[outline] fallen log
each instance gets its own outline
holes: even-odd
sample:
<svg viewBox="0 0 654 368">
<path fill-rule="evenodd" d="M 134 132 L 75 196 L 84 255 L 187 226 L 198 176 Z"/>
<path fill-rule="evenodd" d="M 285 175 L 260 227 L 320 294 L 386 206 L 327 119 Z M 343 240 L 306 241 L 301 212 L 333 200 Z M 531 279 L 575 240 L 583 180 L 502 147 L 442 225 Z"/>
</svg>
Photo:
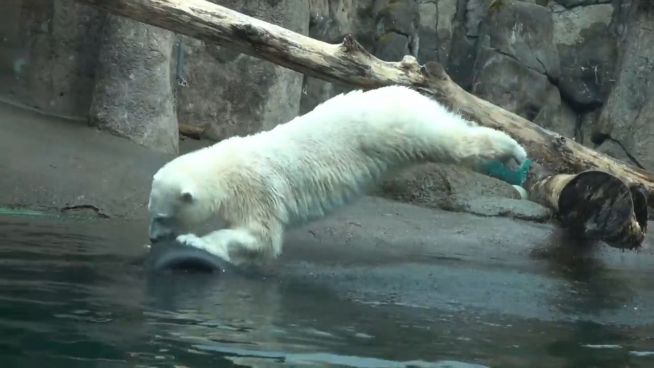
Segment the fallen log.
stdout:
<svg viewBox="0 0 654 368">
<path fill-rule="evenodd" d="M 412 56 L 406 56 L 401 62 L 387 62 L 374 57 L 350 36 L 346 36 L 341 44 L 328 44 L 203 0 L 77 0 L 112 13 L 230 48 L 321 79 L 366 89 L 395 84 L 411 86 L 424 94 L 432 97 L 473 121 L 508 133 L 525 146 L 533 159 L 554 174 L 572 174 L 589 170 L 600 171 L 625 183 L 627 187 L 639 186 L 646 195 L 646 202 L 654 203 L 654 175 L 616 160 L 530 122 L 519 116 L 469 93 L 455 83 L 438 63 L 430 62 L 421 67 Z M 575 192 L 582 206 L 586 198 L 599 189 L 590 187 L 586 194 L 580 186 Z M 530 186 L 536 198 L 547 197 L 538 192 L 551 187 L 544 184 Z M 635 199 L 630 195 L 619 202 L 627 205 L 631 200 L 633 211 L 642 211 L 641 207 L 632 204 L 643 198 Z M 549 176 L 536 175 L 535 181 L 557 181 Z M 561 207 L 559 201 L 544 201 L 560 211 Z M 616 190 L 607 194 L 607 200 L 624 191 Z M 559 193 L 550 193 L 557 198 L 568 198 L 567 193 L 563 196 Z M 585 183 L 592 176 L 584 174 L 580 180 Z M 634 228 L 627 233 L 636 233 Z M 554 187 L 563 190 L 565 186 Z"/>
<path fill-rule="evenodd" d="M 617 177 L 603 171 L 589 170 L 576 174 L 554 174 L 541 167 L 535 167 L 525 184 L 530 194 L 530 199 L 553 209 L 561 223 L 562 227 L 566 228 L 572 236 L 587 240 L 601 240 L 616 248 L 631 249 L 638 248 L 644 240 L 647 228 L 648 214 L 646 193 L 640 185 L 628 185 Z"/>
</svg>

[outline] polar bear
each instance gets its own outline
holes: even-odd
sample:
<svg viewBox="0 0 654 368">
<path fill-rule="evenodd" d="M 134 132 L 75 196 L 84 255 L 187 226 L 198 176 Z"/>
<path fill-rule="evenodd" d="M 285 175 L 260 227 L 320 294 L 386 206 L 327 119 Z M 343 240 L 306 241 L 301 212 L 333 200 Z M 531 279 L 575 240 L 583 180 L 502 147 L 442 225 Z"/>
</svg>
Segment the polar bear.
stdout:
<svg viewBox="0 0 654 368">
<path fill-rule="evenodd" d="M 208 147 L 182 155 L 165 164 L 153 177 L 148 207 L 150 220 L 149 235 L 152 242 L 165 238 L 175 237 L 182 244 L 203 249 L 235 265 L 272 260 L 281 254 L 285 229 L 318 219 L 362 194 L 389 172 L 423 162 L 442 162 L 463 165 L 476 169 L 490 160 L 508 161 L 512 158 L 521 163 L 528 158 L 525 149 L 507 134 L 475 124 L 448 110 L 437 102 L 407 87 L 389 86 L 367 91 L 358 90 L 335 96 L 308 112 L 270 130 L 246 136 L 231 137 Z M 202 236 L 193 233 L 193 229 L 216 216 L 226 226 Z"/>
</svg>

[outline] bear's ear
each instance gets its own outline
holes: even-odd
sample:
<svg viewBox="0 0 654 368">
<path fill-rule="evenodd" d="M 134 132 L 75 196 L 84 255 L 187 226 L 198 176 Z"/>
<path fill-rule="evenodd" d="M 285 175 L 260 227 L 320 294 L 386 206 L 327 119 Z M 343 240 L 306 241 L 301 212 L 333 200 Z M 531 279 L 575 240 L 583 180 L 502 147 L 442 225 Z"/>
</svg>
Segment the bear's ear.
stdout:
<svg viewBox="0 0 654 368">
<path fill-rule="evenodd" d="M 193 201 L 194 197 L 191 191 L 189 190 L 183 190 L 181 193 L 180 198 L 183 202 L 188 203 L 194 202 Z"/>
</svg>

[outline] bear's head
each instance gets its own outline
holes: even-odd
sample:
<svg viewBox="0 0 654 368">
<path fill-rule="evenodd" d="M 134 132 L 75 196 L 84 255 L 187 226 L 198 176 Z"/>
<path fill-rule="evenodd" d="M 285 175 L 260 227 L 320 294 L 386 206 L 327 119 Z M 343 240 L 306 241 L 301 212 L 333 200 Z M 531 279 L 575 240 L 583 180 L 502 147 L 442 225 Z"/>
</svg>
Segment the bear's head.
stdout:
<svg viewBox="0 0 654 368">
<path fill-rule="evenodd" d="M 207 192 L 191 173 L 164 167 L 154 175 L 148 204 L 149 222 L 149 237 L 152 242 L 159 240 L 173 238 L 179 235 L 190 232 L 195 226 L 202 223 L 211 217 L 213 209 L 211 198 L 206 198 Z"/>
</svg>

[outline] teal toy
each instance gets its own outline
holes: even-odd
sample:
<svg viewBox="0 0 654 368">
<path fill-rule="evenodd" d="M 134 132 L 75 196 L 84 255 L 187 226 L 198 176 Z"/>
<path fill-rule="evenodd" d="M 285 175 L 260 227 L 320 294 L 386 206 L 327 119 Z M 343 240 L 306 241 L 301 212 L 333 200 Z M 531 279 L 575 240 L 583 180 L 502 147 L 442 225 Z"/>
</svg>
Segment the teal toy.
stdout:
<svg viewBox="0 0 654 368">
<path fill-rule="evenodd" d="M 526 181 L 532 162 L 531 160 L 527 159 L 516 169 L 512 170 L 505 164 L 500 161 L 495 160 L 488 163 L 482 167 L 482 171 L 487 175 L 501 180 L 513 185 L 521 186 Z"/>
</svg>

